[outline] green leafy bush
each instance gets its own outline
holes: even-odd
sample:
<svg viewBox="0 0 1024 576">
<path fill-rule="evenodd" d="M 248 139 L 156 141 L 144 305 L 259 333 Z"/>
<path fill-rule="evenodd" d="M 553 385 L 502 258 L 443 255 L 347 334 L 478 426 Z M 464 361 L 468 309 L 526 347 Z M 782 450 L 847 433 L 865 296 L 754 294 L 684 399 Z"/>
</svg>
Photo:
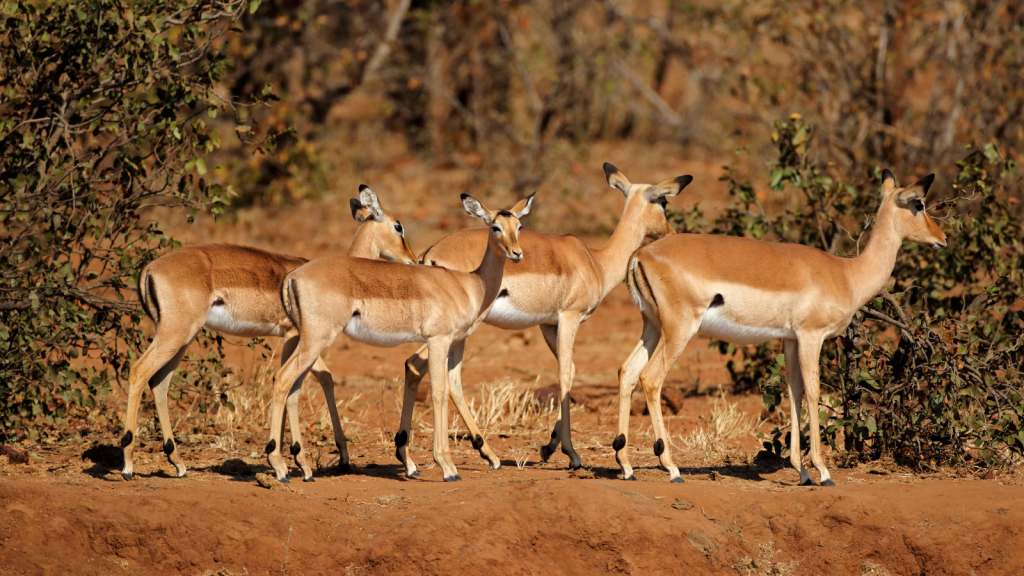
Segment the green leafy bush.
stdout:
<svg viewBox="0 0 1024 576">
<path fill-rule="evenodd" d="M 237 105 L 214 92 L 229 63 L 217 50 L 218 40 L 256 2 L 238 1 L 143 0 L 126 5 L 112 0 L 88 0 L 71 4 L 4 0 L 0 5 L 0 52 L 3 74 L 0 90 L 0 331 L 0 441 L 5 436 L 38 436 L 38 424 L 60 425 L 79 411 L 96 407 L 115 379 L 123 379 L 145 339 L 135 328 L 143 313 L 133 300 L 137 274 L 159 249 L 174 244 L 163 232 L 140 216 L 140 209 L 153 205 L 182 206 L 194 212 L 211 202 L 216 215 L 229 200 L 224 190 L 207 182 L 205 155 L 220 144 L 206 122 Z"/>
<path fill-rule="evenodd" d="M 824 392 L 820 407 L 823 441 L 835 448 L 854 450 L 865 458 L 889 455 L 918 466 L 1006 464 L 1024 453 L 1024 315 L 1019 306 L 1024 296 L 1021 248 L 1020 181 L 1016 180 L 1015 163 L 1003 157 L 994 145 L 986 145 L 956 162 L 952 195 L 933 203 L 932 212 L 941 216 L 949 247 L 940 251 L 906 242 L 895 266 L 895 284 L 858 312 L 844 337 L 827 341 L 821 353 L 821 380 Z M 702 214 L 672 217 L 682 230 L 710 233 L 723 233 L 813 245 L 836 255 L 855 256 L 878 208 L 881 167 L 874 168 L 856 185 L 842 182 L 808 152 L 815 131 L 797 115 L 776 124 L 772 138 L 778 149 L 778 159 L 769 164 L 769 187 L 777 193 L 788 187 L 799 192 L 797 204 L 772 217 L 761 205 L 750 183 L 740 181 L 734 168 L 724 176 L 733 202 L 713 224 L 705 224 Z M 768 411 L 773 411 L 784 401 L 784 357 L 768 345 L 742 347 L 713 342 L 724 353 L 739 353 L 728 365 L 737 390 L 761 389 Z M 764 447 L 782 456 L 789 448 L 788 425 L 774 429 Z"/>
</svg>

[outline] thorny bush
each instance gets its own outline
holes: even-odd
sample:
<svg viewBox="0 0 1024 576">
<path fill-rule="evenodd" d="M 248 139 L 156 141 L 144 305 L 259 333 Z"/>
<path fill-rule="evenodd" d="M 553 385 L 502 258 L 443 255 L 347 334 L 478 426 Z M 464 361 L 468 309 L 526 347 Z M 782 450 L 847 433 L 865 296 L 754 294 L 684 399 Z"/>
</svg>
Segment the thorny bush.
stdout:
<svg viewBox="0 0 1024 576">
<path fill-rule="evenodd" d="M 215 215 L 228 201 L 228 191 L 207 182 L 204 155 L 219 147 L 219 138 L 207 128 L 207 120 L 240 106 L 214 92 L 229 63 L 216 49 L 217 42 L 244 13 L 259 4 L 249 0 L 143 0 L 126 5 L 112 0 L 88 0 L 71 4 L 2 0 L 0 6 L 0 270 L 0 437 L 36 436 L 43 430 L 59 427 L 83 413 L 107 422 L 101 400 L 114 381 L 125 378 L 137 351 L 145 348 L 145 337 L 135 328 L 143 313 L 133 300 L 138 271 L 161 249 L 175 243 L 156 226 L 142 218 L 139 210 L 152 205 L 180 206 L 195 212 L 212 202 Z M 252 105 L 272 96 L 268 88 Z"/>
<path fill-rule="evenodd" d="M 826 341 L 821 356 L 822 397 L 819 407 L 822 441 L 869 459 L 887 455 L 924 469 L 939 466 L 998 466 L 1018 462 L 1024 451 L 1024 323 L 1021 250 L 1020 180 L 1016 180 L 1016 165 L 991 144 L 979 149 L 971 148 L 955 165 L 952 194 L 931 205 L 948 237 L 948 247 L 937 252 L 928 247 L 905 243 L 894 269 L 895 284 L 857 312 L 845 336 Z M 790 187 L 799 192 L 797 205 L 769 217 L 751 183 L 741 181 L 732 167 L 724 177 L 733 203 L 714 223 L 707 224 L 699 207 L 687 214 L 672 214 L 682 231 L 731 234 L 812 245 L 841 256 L 856 256 L 879 205 L 880 167 L 873 168 L 858 185 L 844 184 L 808 153 L 815 130 L 795 114 L 787 122 L 776 122 L 772 138 L 778 149 L 778 159 L 769 164 L 768 186 L 775 193 Z M 767 410 L 774 412 L 784 399 L 784 357 L 767 344 L 743 347 L 715 342 L 722 353 L 739 353 L 727 364 L 737 390 L 761 389 Z M 782 422 L 764 443 L 764 448 L 782 456 L 789 448 L 788 422 Z"/>
</svg>

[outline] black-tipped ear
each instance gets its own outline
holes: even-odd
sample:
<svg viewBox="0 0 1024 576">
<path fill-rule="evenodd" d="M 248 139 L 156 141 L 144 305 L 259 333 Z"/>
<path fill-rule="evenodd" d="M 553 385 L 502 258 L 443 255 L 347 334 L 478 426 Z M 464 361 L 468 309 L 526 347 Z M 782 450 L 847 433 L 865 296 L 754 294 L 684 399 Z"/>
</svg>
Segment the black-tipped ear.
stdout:
<svg viewBox="0 0 1024 576">
<path fill-rule="evenodd" d="M 886 180 L 892 180 L 895 184 L 896 178 L 892 171 L 887 168 L 882 171 L 882 180 L 883 184 Z"/>
<path fill-rule="evenodd" d="M 693 177 L 690 175 L 683 175 L 674 179 L 675 182 L 679 184 L 680 191 L 683 189 L 693 181 Z"/>
<path fill-rule="evenodd" d="M 611 163 L 605 162 L 603 166 L 604 173 L 606 177 L 606 181 L 613 174 L 620 171 Z"/>
<path fill-rule="evenodd" d="M 914 188 L 920 186 L 926 195 L 935 178 L 935 174 L 929 174 L 914 184 Z"/>
<path fill-rule="evenodd" d="M 357 212 L 363 207 L 360 201 L 356 199 L 350 199 L 350 206 L 353 218 L 358 220 Z"/>
<path fill-rule="evenodd" d="M 470 195 L 466 193 L 464 193 L 460 195 L 460 200 L 465 201 L 467 197 L 470 197 Z"/>
<path fill-rule="evenodd" d="M 883 197 L 888 195 L 897 188 L 896 179 L 893 173 L 888 169 L 884 169 L 882 175 L 881 193 Z"/>
</svg>

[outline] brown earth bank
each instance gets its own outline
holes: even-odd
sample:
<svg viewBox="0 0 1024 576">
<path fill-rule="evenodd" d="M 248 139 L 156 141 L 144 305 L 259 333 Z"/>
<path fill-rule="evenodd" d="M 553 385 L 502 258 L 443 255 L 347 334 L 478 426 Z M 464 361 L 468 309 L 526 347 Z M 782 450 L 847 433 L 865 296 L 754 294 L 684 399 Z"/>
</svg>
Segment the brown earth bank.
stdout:
<svg viewBox="0 0 1024 576">
<path fill-rule="evenodd" d="M 405 480 L 396 464 L 370 464 L 345 475 L 321 476 L 316 483 L 295 482 L 283 489 L 263 489 L 244 469 L 236 476 L 196 467 L 187 479 L 172 479 L 162 472 L 124 483 L 115 472 L 99 474 L 96 466 L 60 477 L 0 477 L 0 574 L 386 574 L 609 574 L 1024 574 L 1024 488 L 997 480 L 941 479 L 897 474 L 875 480 L 863 473 L 836 471 L 837 488 L 795 487 L 796 472 L 786 469 L 769 472 L 762 467 L 723 467 L 704 474 L 685 470 L 686 484 L 669 484 L 663 471 L 638 469 L 639 482 L 616 480 L 612 468 L 601 467 L 568 473 L 561 464 L 531 465 L 519 470 L 512 461 L 496 472 L 469 461 L 462 465 L 463 482 L 444 483 L 437 468 L 426 468 L 421 479 Z"/>
</svg>

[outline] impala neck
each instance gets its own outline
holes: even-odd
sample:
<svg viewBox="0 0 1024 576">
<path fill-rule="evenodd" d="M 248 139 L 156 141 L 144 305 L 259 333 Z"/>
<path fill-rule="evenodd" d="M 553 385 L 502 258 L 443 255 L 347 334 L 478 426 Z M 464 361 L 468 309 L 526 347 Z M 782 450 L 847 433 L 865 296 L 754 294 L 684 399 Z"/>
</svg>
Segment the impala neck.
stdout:
<svg viewBox="0 0 1024 576">
<path fill-rule="evenodd" d="M 347 255 L 350 257 L 354 257 L 372 259 L 377 259 L 380 255 L 380 250 L 375 240 L 374 234 L 370 231 L 370 227 L 363 223 L 358 228 Z"/>
<path fill-rule="evenodd" d="M 488 248 L 479 266 L 471 274 L 478 279 L 482 290 L 480 312 L 484 313 L 497 297 L 502 282 L 504 269 L 507 258 L 504 250 L 500 245 L 494 235 L 488 232 Z"/>
<path fill-rule="evenodd" d="M 867 245 L 859 256 L 846 260 L 847 273 L 853 292 L 856 308 L 863 306 L 880 292 L 888 282 L 893 270 L 903 239 L 896 230 L 893 212 L 890 205 L 892 199 L 885 199 L 879 211 L 877 220 Z"/>
<path fill-rule="evenodd" d="M 589 250 L 600 268 L 602 280 L 602 298 L 624 280 L 630 255 L 640 247 L 646 235 L 641 222 L 641 218 L 643 206 L 641 202 L 631 202 L 627 197 L 626 205 L 619 223 L 607 243 L 599 249 Z"/>
</svg>

